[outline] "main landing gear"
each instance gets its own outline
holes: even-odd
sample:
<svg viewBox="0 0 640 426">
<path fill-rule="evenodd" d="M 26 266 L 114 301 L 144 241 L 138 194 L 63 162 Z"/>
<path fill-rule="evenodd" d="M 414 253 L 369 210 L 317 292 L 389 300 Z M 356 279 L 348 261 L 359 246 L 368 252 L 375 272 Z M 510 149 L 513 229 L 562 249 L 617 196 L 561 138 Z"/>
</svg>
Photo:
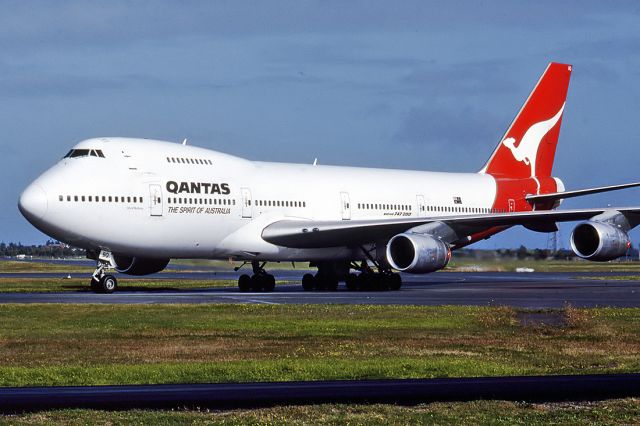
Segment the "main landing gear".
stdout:
<svg viewBox="0 0 640 426">
<path fill-rule="evenodd" d="M 92 290 L 96 293 L 100 293 L 109 294 L 114 292 L 117 288 L 117 279 L 112 275 L 106 273 L 105 270 L 111 269 L 115 269 L 115 262 L 112 253 L 105 250 L 101 250 L 96 260 L 97 261 L 97 265 L 96 269 L 92 275 L 92 277 L 90 285 Z"/>
<path fill-rule="evenodd" d="M 352 262 L 319 262 L 314 265 L 318 267 L 318 272 L 314 275 L 309 273 L 304 275 L 302 279 L 302 286 L 305 291 L 337 291 L 339 281 L 344 281 L 348 291 L 376 291 L 399 290 L 402 284 L 401 276 L 397 273 L 394 273 L 389 269 L 382 267 L 378 262 L 374 262 L 378 270 L 377 272 L 371 269 L 365 260 L 360 263 Z M 352 268 L 361 273 L 358 274 L 349 272 Z"/>
<path fill-rule="evenodd" d="M 266 292 L 270 292 L 274 290 L 275 286 L 275 279 L 273 275 L 267 273 L 264 269 L 266 262 L 261 263 L 257 261 L 253 261 L 251 262 L 253 273 L 254 274 L 250 276 L 246 274 L 241 275 L 238 280 L 238 287 L 241 292 L 246 292 L 250 291 L 259 292 L 263 291 Z"/>
</svg>

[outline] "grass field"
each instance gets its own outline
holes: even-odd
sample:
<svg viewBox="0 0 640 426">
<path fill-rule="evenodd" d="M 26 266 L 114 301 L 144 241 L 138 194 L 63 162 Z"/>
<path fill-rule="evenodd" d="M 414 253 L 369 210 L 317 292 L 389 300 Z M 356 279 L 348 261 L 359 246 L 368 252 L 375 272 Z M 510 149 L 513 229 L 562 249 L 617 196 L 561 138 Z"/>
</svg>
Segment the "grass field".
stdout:
<svg viewBox="0 0 640 426">
<path fill-rule="evenodd" d="M 558 260 L 542 260 L 526 259 L 522 260 L 514 259 L 485 259 L 479 260 L 467 258 L 456 258 L 455 253 L 446 270 L 449 271 L 467 271 L 471 270 L 486 271 L 494 271 L 501 272 L 514 271 L 518 268 L 531 268 L 538 272 L 637 272 L 640 276 L 640 262 L 592 262 L 584 260 L 574 260 L 570 261 Z"/>
<path fill-rule="evenodd" d="M 531 268 L 538 272 L 637 272 L 640 276 L 640 262 L 591 262 L 582 260 L 564 261 L 560 260 L 508 259 L 475 259 L 463 257 L 457 257 L 455 255 L 445 270 L 450 272 L 475 270 L 482 271 L 514 271 L 518 268 Z M 89 273 L 93 272 L 93 268 L 69 264 L 7 260 L 1 260 L 0 265 L 0 273 L 42 272 L 59 273 L 63 274 L 84 272 Z M 171 261 L 170 265 L 178 265 L 190 267 L 186 269 L 181 269 L 182 272 L 213 271 L 231 271 L 234 266 L 239 266 L 240 262 L 231 263 L 224 261 L 197 259 L 178 259 Z M 267 269 L 271 270 L 284 269 L 293 269 L 292 264 L 287 262 L 273 262 L 267 264 Z M 304 271 L 309 270 L 308 263 L 295 263 L 295 268 Z M 245 267 L 244 271 L 250 271 L 250 267 Z"/>
<path fill-rule="evenodd" d="M 246 381 L 437 377 L 534 374 L 578 374 L 640 371 L 640 309 L 572 309 L 541 311 L 517 310 L 505 307 L 434 307 L 321 305 L 0 305 L 0 386 L 225 382 Z M 400 424 L 423 423 L 452 424 L 527 424 L 538 423 L 603 424 L 638 423 L 640 419 L 640 399 L 628 399 L 580 404 L 523 404 L 495 401 L 426 404 L 417 406 L 373 405 L 323 405 L 264 408 L 256 410 L 212 411 L 144 411 L 111 412 L 88 410 L 67 410 L 0 417 L 0 423 L 21 424 L 46 423 L 87 424 L 182 424 L 186 423 L 231 424 Z"/>
<path fill-rule="evenodd" d="M 0 292 L 12 293 L 47 292 L 66 292 L 91 291 L 89 286 L 90 274 L 85 279 L 48 278 L 0 278 Z M 181 280 L 161 279 L 125 278 L 119 277 L 118 282 L 118 289 L 132 291 L 164 291 L 194 289 L 205 289 L 219 287 L 237 287 L 237 280 Z M 286 282 L 278 280 L 277 285 Z"/>
<path fill-rule="evenodd" d="M 586 403 L 529 404 L 498 401 L 482 401 L 458 403 L 437 403 L 412 406 L 380 405 L 334 405 L 290 406 L 249 410 L 215 411 L 179 411 L 137 410 L 116 412 L 89 410 L 65 410 L 0 417 L 0 421 L 15 425 L 42 424 L 207 424 L 233 425 L 244 424 L 256 425 L 279 424 L 310 425 L 397 425 L 420 424 L 475 425 L 481 424 L 500 425 L 564 424 L 586 425 L 590 424 L 605 425 L 636 424 L 640 423 L 640 399 L 625 399 Z"/>
<path fill-rule="evenodd" d="M 640 309 L 599 309 L 587 310 L 568 308 L 562 311 L 531 312 L 502 307 L 434 307 L 321 305 L 0 305 L 0 386 L 216 382 L 369 378 L 396 378 L 573 373 L 640 372 Z"/>
</svg>

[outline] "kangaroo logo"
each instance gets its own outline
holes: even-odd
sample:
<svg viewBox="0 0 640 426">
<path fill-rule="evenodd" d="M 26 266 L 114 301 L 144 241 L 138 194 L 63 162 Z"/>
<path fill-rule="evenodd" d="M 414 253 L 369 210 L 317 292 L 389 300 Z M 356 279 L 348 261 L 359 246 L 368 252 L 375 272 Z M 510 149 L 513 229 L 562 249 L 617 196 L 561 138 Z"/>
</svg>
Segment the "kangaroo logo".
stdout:
<svg viewBox="0 0 640 426">
<path fill-rule="evenodd" d="M 534 124 L 528 129 L 517 147 L 515 145 L 516 140 L 511 137 L 507 138 L 501 143 L 510 149 L 515 159 L 519 162 L 524 162 L 524 164 L 530 166 L 531 172 L 531 177 L 535 178 L 536 174 L 536 160 L 538 149 L 543 137 L 556 125 L 562 115 L 565 104 L 563 104 L 559 111 L 550 119 Z"/>
</svg>

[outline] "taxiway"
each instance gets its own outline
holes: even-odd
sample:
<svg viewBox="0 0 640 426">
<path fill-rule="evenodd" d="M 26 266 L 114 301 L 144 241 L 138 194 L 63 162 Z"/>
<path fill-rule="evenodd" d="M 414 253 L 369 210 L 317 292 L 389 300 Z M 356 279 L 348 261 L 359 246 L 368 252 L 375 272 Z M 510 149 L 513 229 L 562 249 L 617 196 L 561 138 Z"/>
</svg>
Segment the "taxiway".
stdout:
<svg viewBox="0 0 640 426">
<path fill-rule="evenodd" d="M 202 289 L 155 289 L 151 288 L 140 291 L 126 291 L 126 281 L 121 281 L 122 289 L 111 295 L 95 294 L 89 291 L 75 291 L 56 293 L 0 293 L 0 303 L 90 303 L 113 304 L 238 303 L 265 304 L 365 304 L 388 305 L 474 305 L 478 306 L 501 305 L 532 309 L 561 308 L 567 305 L 578 307 L 640 307 L 640 283 L 630 273 L 628 279 L 619 279 L 625 273 L 587 273 L 583 272 L 567 273 L 443 272 L 420 276 L 403 275 L 403 288 L 399 291 L 375 292 L 352 292 L 345 290 L 343 284 L 337 292 L 303 292 L 298 280 L 305 271 L 286 270 L 272 271 L 281 282 L 272 293 L 239 293 L 236 287 L 222 288 L 207 288 L 207 281 L 237 278 L 238 274 L 231 272 L 170 272 L 153 275 L 153 279 L 198 279 L 203 281 Z M 15 276 L 34 278 L 59 277 L 62 274 L 0 274 L 0 278 Z M 72 274 L 84 278 L 87 274 Z M 618 279 L 606 279 L 614 275 Z"/>
</svg>

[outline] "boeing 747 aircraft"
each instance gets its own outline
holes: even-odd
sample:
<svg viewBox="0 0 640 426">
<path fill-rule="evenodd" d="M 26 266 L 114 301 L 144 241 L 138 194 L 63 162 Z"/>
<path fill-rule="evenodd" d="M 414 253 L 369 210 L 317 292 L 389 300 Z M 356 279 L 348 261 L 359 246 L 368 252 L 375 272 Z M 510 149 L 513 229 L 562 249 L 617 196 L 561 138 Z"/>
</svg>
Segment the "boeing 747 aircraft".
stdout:
<svg viewBox="0 0 640 426">
<path fill-rule="evenodd" d="M 419 274 L 440 270 L 448 264 L 452 251 L 486 238 L 517 224 L 537 232 L 554 232 L 558 221 L 580 221 L 571 234 L 571 247 L 580 258 L 604 262 L 624 255 L 630 246 L 628 231 L 640 223 L 640 208 L 602 208 L 555 211 L 562 199 L 637 186 L 640 182 L 566 192 L 561 180 L 551 174 L 572 66 L 551 62 L 485 165 L 477 173 L 451 173 L 257 162 L 198 147 L 155 140 L 109 137 L 84 140 L 72 148 L 60 161 L 30 184 L 20 196 L 19 209 L 26 219 L 43 232 L 56 239 L 87 250 L 88 256 L 98 262 L 90 283 L 95 292 L 111 293 L 118 285 L 110 270 L 132 275 L 144 275 L 162 271 L 172 258 L 227 259 L 251 263 L 254 274 L 240 276 L 238 284 L 241 291 L 273 291 L 275 278 L 264 269 L 268 261 L 308 261 L 318 272 L 303 276 L 302 285 L 305 290 L 335 290 L 342 280 L 348 289 L 400 289 L 401 277 L 396 271 Z"/>
</svg>

